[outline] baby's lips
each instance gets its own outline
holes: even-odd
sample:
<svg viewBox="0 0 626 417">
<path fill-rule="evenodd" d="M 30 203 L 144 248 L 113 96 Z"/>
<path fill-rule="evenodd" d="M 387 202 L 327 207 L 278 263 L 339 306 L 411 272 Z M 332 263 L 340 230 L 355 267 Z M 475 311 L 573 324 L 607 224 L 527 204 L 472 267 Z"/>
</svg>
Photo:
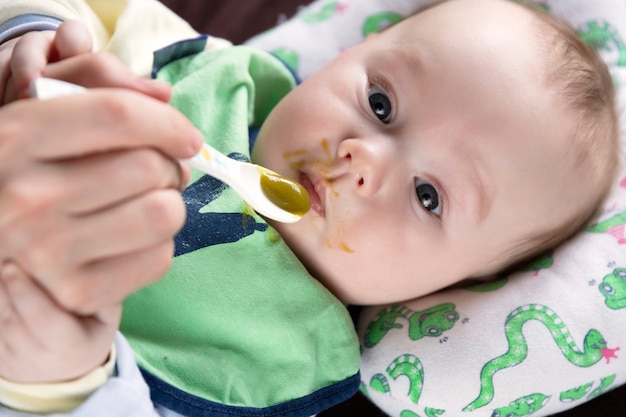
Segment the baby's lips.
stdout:
<svg viewBox="0 0 626 417">
<path fill-rule="evenodd" d="M 319 193 L 317 188 L 306 174 L 301 173 L 298 180 L 300 183 L 308 193 L 310 198 L 310 204 L 311 210 L 321 216 L 325 216 L 325 210 L 322 199 Z M 323 187 L 323 184 L 320 185 Z"/>
</svg>

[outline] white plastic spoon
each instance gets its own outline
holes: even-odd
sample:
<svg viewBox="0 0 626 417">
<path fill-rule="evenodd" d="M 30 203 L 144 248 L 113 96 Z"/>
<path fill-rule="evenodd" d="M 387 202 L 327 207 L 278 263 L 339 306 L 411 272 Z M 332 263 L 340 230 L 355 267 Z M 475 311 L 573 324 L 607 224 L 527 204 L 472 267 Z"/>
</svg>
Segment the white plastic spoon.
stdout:
<svg viewBox="0 0 626 417">
<path fill-rule="evenodd" d="M 309 196 L 305 189 L 298 183 L 260 166 L 232 159 L 221 153 L 205 143 L 200 152 L 190 159 L 180 160 L 185 164 L 200 170 L 222 181 L 232 187 L 255 211 L 264 216 L 280 222 L 290 223 L 298 221 L 310 208 Z M 54 79 L 44 78 L 38 78 L 30 85 L 30 96 L 45 99 L 87 91 L 84 87 Z"/>
</svg>

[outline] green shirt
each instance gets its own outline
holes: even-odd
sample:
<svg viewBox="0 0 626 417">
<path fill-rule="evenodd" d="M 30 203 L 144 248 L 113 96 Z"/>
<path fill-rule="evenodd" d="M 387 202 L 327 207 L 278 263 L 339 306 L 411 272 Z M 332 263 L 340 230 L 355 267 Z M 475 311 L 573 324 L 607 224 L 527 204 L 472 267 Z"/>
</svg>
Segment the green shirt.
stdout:
<svg viewBox="0 0 626 417">
<path fill-rule="evenodd" d="M 359 347 L 353 324 L 344 305 L 310 275 L 274 229 L 265 223 L 233 190 L 211 177 L 194 170 L 192 181 L 183 195 L 188 209 L 187 224 L 176 239 L 176 256 L 170 271 L 164 279 L 130 296 L 125 303 L 121 330 L 135 351 L 140 367 L 148 373 L 154 400 L 159 404 L 160 387 L 176 389 L 211 402 L 233 406 L 259 408 L 275 407 L 295 409 L 290 415 L 310 415 L 331 405 L 321 406 L 318 398 L 342 387 L 343 397 L 335 402 L 349 398 L 358 387 Z M 295 86 L 294 78 L 283 63 L 267 53 L 243 46 L 197 54 L 173 61 L 158 72 L 158 78 L 173 83 L 172 105 L 182 111 L 204 134 L 208 143 L 232 157 L 250 160 L 248 126 L 259 126 L 279 100 Z M 177 406 L 166 400 L 163 405 L 176 410 Z M 302 407 L 303 402 L 318 409 Z"/>
</svg>

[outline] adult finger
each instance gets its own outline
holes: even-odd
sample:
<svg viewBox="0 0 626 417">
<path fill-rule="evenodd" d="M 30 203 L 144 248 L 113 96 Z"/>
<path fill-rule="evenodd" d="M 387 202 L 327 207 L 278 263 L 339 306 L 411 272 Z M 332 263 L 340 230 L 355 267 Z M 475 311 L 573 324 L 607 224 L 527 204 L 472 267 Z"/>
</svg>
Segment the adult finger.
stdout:
<svg viewBox="0 0 626 417">
<path fill-rule="evenodd" d="M 82 22 L 74 20 L 67 20 L 57 28 L 56 35 L 54 39 L 54 47 L 57 56 L 55 58 L 62 60 L 78 55 L 91 52 L 93 47 L 92 37 L 86 27 Z"/>
<path fill-rule="evenodd" d="M 59 190 L 58 200 L 63 201 L 63 213 L 74 216 L 80 216 L 115 205 L 157 189 L 179 189 L 182 182 L 186 179 L 179 162 L 165 156 L 157 150 L 149 148 L 140 148 L 122 151 L 106 152 L 85 157 L 44 164 L 39 168 L 41 172 L 31 181 L 44 183 L 48 190 L 55 188 Z"/>
<path fill-rule="evenodd" d="M 107 357 L 111 341 L 119 320 L 121 309 L 119 305 L 104 309 L 102 315 L 107 321 L 104 327 L 98 317 L 78 317 L 61 308 L 23 269 L 13 262 L 5 262 L 0 273 L 6 294 L 12 305 L 17 317 L 22 325 L 20 329 L 23 333 L 12 332 L 12 348 L 16 350 L 22 358 L 29 355 L 50 356 L 50 360 L 59 359 L 64 356 L 63 352 L 74 343 L 81 344 L 86 339 L 96 338 L 102 340 L 96 344 L 99 348 L 89 353 L 102 358 Z M 51 365 L 42 368 L 36 358 L 28 362 L 28 366 L 18 369 L 10 376 L 12 381 L 20 383 L 29 383 L 35 381 L 70 379 L 80 376 L 92 369 L 94 360 L 88 356 L 84 358 L 74 357 L 71 370 L 60 370 L 64 374 L 59 373 L 58 366 Z M 46 376 L 46 370 L 52 373 Z M 29 369 L 30 364 L 33 368 Z"/>
<path fill-rule="evenodd" d="M 69 339 L 79 340 L 85 337 L 89 338 L 93 330 L 102 324 L 116 325 L 121 313 L 119 305 L 110 305 L 102 308 L 101 314 L 96 315 L 79 317 L 62 308 L 38 283 L 38 282 L 13 261 L 5 261 L 0 272 L 0 276 L 4 283 L 6 293 L 11 301 L 14 310 L 28 333 L 28 337 L 24 337 L 22 341 L 30 341 L 30 345 L 18 346 L 16 343 L 15 348 L 26 350 L 45 352 L 67 344 Z M 100 336 L 111 340 L 115 328 L 106 335 Z M 109 346 L 104 346 L 108 350 Z"/>
<path fill-rule="evenodd" d="M 136 251 L 173 237 L 183 225 L 185 220 L 185 207 L 178 192 L 171 190 L 156 190 L 140 197 L 99 212 L 72 220 L 75 224 L 71 242 L 62 246 L 69 246 L 64 257 L 66 263 L 79 264 Z M 28 249 L 24 247 L 23 256 L 27 259 L 33 259 L 28 266 L 37 265 L 39 270 L 44 272 L 47 264 L 49 265 L 55 259 L 48 259 L 44 256 L 40 257 L 35 253 L 30 257 Z M 46 236 L 40 236 L 40 240 L 45 242 Z M 55 241 L 47 245 L 52 248 Z"/>
<path fill-rule="evenodd" d="M 0 269 L 0 327 L 2 330 L 2 337 L 0 337 L 0 351 L 5 353 L 18 350 L 21 347 L 31 343 L 29 332 L 27 331 L 21 318 L 15 308 L 11 296 L 10 287 L 15 279 L 21 279 L 15 276 L 17 272 L 14 266 L 5 261 Z M 1 366 L 4 361 L 0 361 Z"/>
<path fill-rule="evenodd" d="M 57 79 L 81 85 L 88 88 L 97 88 L 101 87 L 130 89 L 152 97 L 163 102 L 169 102 L 171 95 L 171 87 L 166 83 L 135 75 L 130 70 L 121 60 L 111 53 L 103 52 L 82 54 L 51 64 L 42 72 L 43 76 Z"/>
<path fill-rule="evenodd" d="M 15 91 L 13 83 L 9 82 L 11 74 L 10 62 L 13 51 L 13 49 L 19 38 L 14 38 L 0 45 L 0 99 L 2 100 L 2 104 L 15 100 Z"/>
<path fill-rule="evenodd" d="M 72 158 L 106 151 L 144 147 L 153 147 L 174 159 L 189 158 L 198 152 L 203 141 L 202 134 L 179 112 L 163 103 L 132 91 L 115 89 L 96 89 L 83 94 L 77 94 L 46 100 L 22 100 L 5 107 L 0 115 L 0 144 L 5 136 L 8 141 L 13 136 L 26 141 L 20 145 L 30 147 L 28 154 L 41 161 L 49 161 Z"/>
<path fill-rule="evenodd" d="M 15 315 L 14 322 L 16 326 L 24 331 L 23 337 L 14 337 L 15 343 L 14 348 L 19 349 L 23 349 L 27 347 L 26 343 L 38 345 L 38 347 L 42 347 L 40 341 L 30 333 L 29 327 L 38 327 L 40 323 L 45 322 L 48 324 L 58 318 L 57 312 L 58 308 L 42 289 L 19 267 L 13 261 L 5 261 L 2 266 L 0 271 L 0 275 L 5 293 L 11 305 Z"/>
<path fill-rule="evenodd" d="M 51 292 L 59 304 L 69 311 L 82 315 L 100 314 L 104 307 L 119 303 L 130 294 L 161 279 L 166 273 L 171 265 L 173 257 L 173 241 L 170 239 L 157 245 L 139 251 L 97 261 L 86 265 L 73 274 L 58 282 L 48 282 Z"/>
<path fill-rule="evenodd" d="M 61 279 L 83 265 L 100 260 L 142 250 L 172 239 L 185 221 L 185 208 L 179 194 L 172 190 L 158 190 L 119 205 L 85 217 L 73 218 L 63 216 L 43 214 L 46 218 L 38 219 L 31 213 L 13 213 L 12 223 L 4 226 L 6 238 L 3 242 L 3 249 L 5 256 L 17 259 L 21 265 L 39 279 Z M 36 222 L 31 226 L 27 221 L 34 218 Z"/>
<path fill-rule="evenodd" d="M 18 375 L 25 373 L 22 364 L 17 364 L 14 358 L 26 349 L 28 352 L 35 344 L 31 337 L 30 333 L 26 328 L 21 318 L 15 309 L 7 286 L 9 285 L 12 278 L 12 271 L 2 268 L 0 271 L 0 328 L 2 331 L 0 334 L 0 359 L 0 375 L 6 379 L 13 379 Z"/>
<path fill-rule="evenodd" d="M 12 81 L 15 87 L 18 98 L 25 98 L 29 97 L 29 87 L 32 81 L 41 75 L 48 62 L 51 50 L 52 40 L 54 36 L 55 32 L 50 31 L 26 32 L 14 46 L 10 65 L 12 76 Z"/>
</svg>

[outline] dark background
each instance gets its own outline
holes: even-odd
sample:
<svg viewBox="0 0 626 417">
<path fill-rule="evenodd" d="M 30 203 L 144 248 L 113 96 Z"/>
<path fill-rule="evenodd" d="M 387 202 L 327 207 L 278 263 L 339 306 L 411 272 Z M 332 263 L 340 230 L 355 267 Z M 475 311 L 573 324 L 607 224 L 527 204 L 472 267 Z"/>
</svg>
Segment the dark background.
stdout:
<svg viewBox="0 0 626 417">
<path fill-rule="evenodd" d="M 199 32 L 225 38 L 236 44 L 240 43 L 261 32 L 276 25 L 279 19 L 292 16 L 301 4 L 306 4 L 311 1 L 304 0 L 162 0 L 163 3 L 184 18 Z M 553 416 L 555 417 L 626 417 L 626 384 L 600 397 L 568 411 Z M 318 417 L 387 417 L 359 393 L 350 400 L 319 414 Z"/>
</svg>

